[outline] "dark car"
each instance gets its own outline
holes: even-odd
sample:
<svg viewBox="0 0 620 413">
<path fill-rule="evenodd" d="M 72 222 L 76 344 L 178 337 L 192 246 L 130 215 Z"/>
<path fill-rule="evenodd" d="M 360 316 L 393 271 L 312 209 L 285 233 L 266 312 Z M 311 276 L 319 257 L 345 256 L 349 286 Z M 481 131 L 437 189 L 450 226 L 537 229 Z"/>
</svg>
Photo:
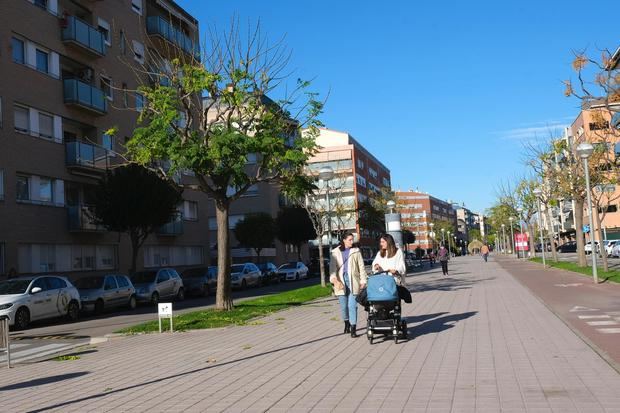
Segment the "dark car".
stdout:
<svg viewBox="0 0 620 413">
<path fill-rule="evenodd" d="M 538 252 L 542 252 L 541 245 L 542 245 L 541 243 L 537 243 L 535 247 L 535 251 Z M 550 252 L 552 251 L 551 243 L 549 242 L 547 242 L 545 251 Z"/>
<path fill-rule="evenodd" d="M 191 295 L 208 296 L 217 290 L 217 266 L 210 266 L 208 267 L 198 267 L 184 270 L 181 275 L 186 292 Z"/>
<path fill-rule="evenodd" d="M 265 285 L 271 283 L 279 283 L 280 279 L 277 271 L 277 267 L 271 262 L 262 263 L 256 264 L 261 272 L 260 279 L 260 285 Z"/>
<path fill-rule="evenodd" d="M 558 251 L 562 253 L 573 253 L 577 251 L 577 245 L 576 241 L 570 241 L 563 244 L 558 247 Z"/>
<path fill-rule="evenodd" d="M 320 260 L 317 258 L 313 258 L 310 262 L 308 266 L 309 275 L 316 276 L 320 276 Z M 324 263 L 324 268 L 326 273 L 330 272 L 329 271 L 329 259 L 325 258 L 323 259 Z"/>
</svg>

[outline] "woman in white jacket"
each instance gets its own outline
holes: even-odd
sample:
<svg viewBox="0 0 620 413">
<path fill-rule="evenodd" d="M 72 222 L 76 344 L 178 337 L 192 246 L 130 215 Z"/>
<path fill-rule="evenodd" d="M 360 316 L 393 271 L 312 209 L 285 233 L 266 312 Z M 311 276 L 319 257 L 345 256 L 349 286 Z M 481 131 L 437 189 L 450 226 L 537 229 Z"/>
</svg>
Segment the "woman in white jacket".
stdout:
<svg viewBox="0 0 620 413">
<path fill-rule="evenodd" d="M 373 273 L 383 272 L 387 272 L 393 275 L 398 285 L 405 285 L 404 279 L 406 275 L 406 267 L 403 253 L 400 249 L 396 247 L 393 237 L 389 234 L 383 234 L 380 239 L 380 249 L 372 263 L 372 269 Z"/>
</svg>

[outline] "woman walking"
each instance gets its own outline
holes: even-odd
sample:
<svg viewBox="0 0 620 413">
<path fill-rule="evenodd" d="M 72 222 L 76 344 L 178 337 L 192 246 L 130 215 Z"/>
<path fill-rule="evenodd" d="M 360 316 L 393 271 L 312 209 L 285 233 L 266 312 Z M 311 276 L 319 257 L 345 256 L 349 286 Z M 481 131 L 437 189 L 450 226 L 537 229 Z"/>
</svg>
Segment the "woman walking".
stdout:
<svg viewBox="0 0 620 413">
<path fill-rule="evenodd" d="M 439 260 L 441 264 L 442 268 L 442 272 L 444 276 L 448 276 L 448 267 L 449 255 L 448 251 L 443 244 L 442 244 L 438 252 Z"/>
<path fill-rule="evenodd" d="M 352 247 L 354 238 L 352 233 L 346 232 L 343 236 L 340 245 L 331 251 L 330 268 L 330 281 L 333 285 L 335 294 L 338 298 L 344 323 L 344 333 L 350 333 L 351 337 L 357 337 L 356 331 L 357 317 L 357 306 L 356 297 L 361 289 L 366 285 L 367 276 L 362 256 L 359 249 Z"/>
<path fill-rule="evenodd" d="M 398 285 L 401 286 L 405 286 L 404 278 L 406 274 L 406 268 L 404 256 L 401 250 L 396 247 L 393 237 L 389 234 L 383 234 L 380 239 L 380 249 L 372 264 L 372 269 L 373 273 L 382 272 L 387 272 L 394 276 Z"/>
</svg>

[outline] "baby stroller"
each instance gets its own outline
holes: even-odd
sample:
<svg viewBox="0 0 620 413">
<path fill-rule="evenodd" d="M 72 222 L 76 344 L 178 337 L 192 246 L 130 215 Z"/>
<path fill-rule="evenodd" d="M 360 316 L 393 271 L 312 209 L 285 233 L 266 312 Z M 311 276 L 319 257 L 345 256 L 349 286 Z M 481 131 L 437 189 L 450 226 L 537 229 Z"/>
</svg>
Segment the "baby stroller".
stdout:
<svg viewBox="0 0 620 413">
<path fill-rule="evenodd" d="M 399 338 L 407 339 L 407 325 L 405 321 L 401 319 L 401 304 L 398 292 L 398 288 L 393 276 L 386 273 L 379 273 L 369 277 L 367 281 L 367 303 L 366 310 L 368 311 L 367 330 L 367 337 L 371 345 L 377 334 L 392 335 L 395 343 L 397 343 Z"/>
</svg>

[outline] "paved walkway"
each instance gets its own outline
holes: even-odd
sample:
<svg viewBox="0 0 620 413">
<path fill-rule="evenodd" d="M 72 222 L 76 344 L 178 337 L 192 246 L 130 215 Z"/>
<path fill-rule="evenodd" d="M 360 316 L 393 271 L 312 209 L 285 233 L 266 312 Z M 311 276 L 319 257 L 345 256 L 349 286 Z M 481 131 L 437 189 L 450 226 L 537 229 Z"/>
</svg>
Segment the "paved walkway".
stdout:
<svg viewBox="0 0 620 413">
<path fill-rule="evenodd" d="M 477 256 L 453 259 L 449 278 L 441 278 L 437 269 L 410 277 L 407 282 L 414 291 L 414 304 L 404 307 L 413 339 L 398 345 L 388 341 L 370 345 L 364 337 L 353 339 L 341 334 L 341 322 L 333 320 L 338 314 L 336 303 L 332 298 L 275 314 L 249 326 L 186 333 L 138 336 L 115 340 L 85 351 L 79 361 L 51 361 L 21 366 L 0 375 L 0 411 L 156 411 L 357 411 L 516 412 L 620 412 L 620 375 L 612 368 L 525 288 L 495 262 L 483 263 Z"/>
</svg>

